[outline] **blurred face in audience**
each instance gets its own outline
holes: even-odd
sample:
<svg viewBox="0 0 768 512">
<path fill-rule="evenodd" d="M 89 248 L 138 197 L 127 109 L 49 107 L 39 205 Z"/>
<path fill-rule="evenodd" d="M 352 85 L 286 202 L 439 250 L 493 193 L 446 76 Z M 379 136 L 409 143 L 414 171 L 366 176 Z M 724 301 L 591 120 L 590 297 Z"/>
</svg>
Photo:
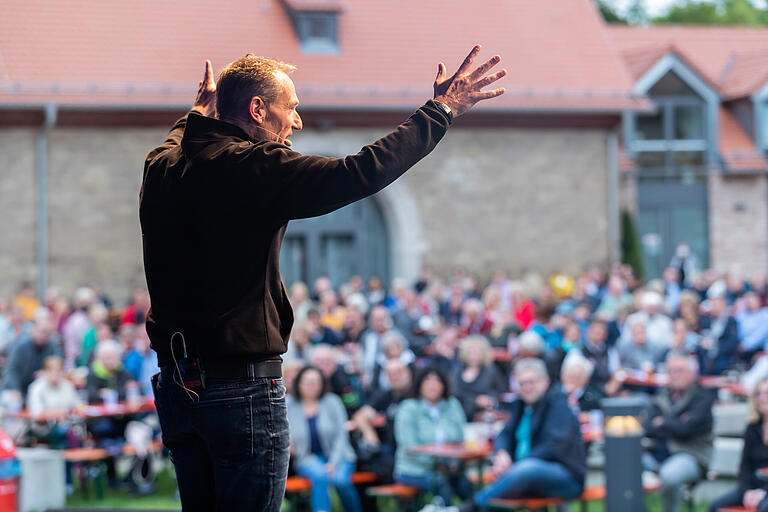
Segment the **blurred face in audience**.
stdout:
<svg viewBox="0 0 768 512">
<path fill-rule="evenodd" d="M 316 400 L 321 396 L 323 376 L 320 372 L 313 370 L 308 370 L 302 374 L 300 381 L 296 383 L 299 393 L 303 400 L 301 401 Z"/>
<path fill-rule="evenodd" d="M 326 290 L 320 296 L 321 300 L 321 304 L 323 308 L 327 311 L 331 311 L 336 308 L 338 304 L 338 300 L 336 294 L 333 290 Z"/>
<path fill-rule="evenodd" d="M 561 375 L 561 383 L 565 392 L 569 395 L 577 390 L 585 388 L 588 382 L 586 375 L 582 367 L 577 364 L 570 364 L 568 365 L 564 365 Z"/>
<path fill-rule="evenodd" d="M 669 267 L 664 270 L 663 277 L 664 281 L 668 283 L 675 283 L 679 281 L 679 270 L 673 267 Z"/>
<path fill-rule="evenodd" d="M 633 343 L 637 346 L 644 346 L 646 343 L 646 330 L 645 325 L 641 323 L 636 323 L 638 324 L 633 325 L 631 333 Z"/>
<path fill-rule="evenodd" d="M 469 345 L 464 357 L 467 366 L 472 367 L 479 367 L 484 366 L 486 357 L 485 352 L 483 348 L 480 344 L 473 343 Z"/>
<path fill-rule="evenodd" d="M 546 391 L 549 385 L 549 378 L 533 369 L 523 369 L 515 375 L 519 388 L 519 397 L 527 404 L 534 404 L 539 401 Z"/>
<path fill-rule="evenodd" d="M 579 343 L 581 338 L 581 331 L 579 325 L 572 322 L 568 323 L 564 330 L 564 334 L 563 335 L 566 340 L 572 343 Z"/>
<path fill-rule="evenodd" d="M 587 332 L 587 338 L 590 343 L 596 346 L 599 346 L 603 344 L 606 338 L 607 334 L 607 330 L 605 325 L 601 322 L 594 322 L 589 325 Z"/>
<path fill-rule="evenodd" d="M 756 293 L 752 292 L 747 292 L 744 297 L 745 299 L 746 308 L 752 312 L 759 310 L 761 306 L 760 297 Z"/>
<path fill-rule="evenodd" d="M 689 358 L 674 355 L 667 358 L 666 362 L 669 379 L 668 388 L 673 391 L 680 392 L 689 388 L 694 382 L 696 378 L 696 373 Z"/>
<path fill-rule="evenodd" d="M 672 344 L 673 348 L 678 349 L 682 349 L 685 345 L 685 341 L 688 335 L 689 331 L 688 326 L 686 320 L 682 319 L 678 319 L 674 321 L 673 328 L 673 340 Z"/>
<path fill-rule="evenodd" d="M 108 349 L 100 352 L 100 360 L 105 367 L 109 372 L 113 371 L 117 368 L 120 363 L 120 354 L 116 350 Z"/>
<path fill-rule="evenodd" d="M 316 348 L 311 357 L 312 366 L 317 367 L 328 379 L 332 376 L 336 370 L 337 366 L 335 355 L 331 348 L 320 347 L 322 348 Z"/>
<path fill-rule="evenodd" d="M 391 324 L 388 311 L 383 307 L 378 306 L 373 308 L 370 314 L 369 322 L 372 329 L 379 333 L 383 333 L 389 330 Z"/>
<path fill-rule="evenodd" d="M 45 375 L 47 379 L 53 386 L 57 386 L 61 382 L 64 380 L 63 362 L 59 359 L 52 360 L 46 361 L 45 366 Z"/>
<path fill-rule="evenodd" d="M 420 396 L 425 400 L 433 404 L 438 403 L 444 392 L 444 386 L 439 376 L 435 373 L 430 373 L 422 380 L 420 388 Z"/>
<path fill-rule="evenodd" d="M 365 320 L 363 315 L 357 307 L 348 307 L 346 314 L 344 324 L 349 328 L 356 331 L 363 329 L 365 324 Z"/>
<path fill-rule="evenodd" d="M 34 345 L 43 346 L 49 341 L 54 331 L 54 327 L 52 321 L 47 317 L 41 317 L 35 320 L 31 334 Z"/>
<path fill-rule="evenodd" d="M 713 297 L 710 301 L 711 305 L 710 306 L 710 311 L 712 316 L 717 317 L 721 316 L 725 311 L 726 307 L 726 303 L 724 297 Z"/>
<path fill-rule="evenodd" d="M 388 380 L 392 389 L 398 393 L 402 393 L 408 390 L 411 385 L 411 373 L 408 367 L 398 361 L 391 361 L 386 365 L 385 369 Z"/>
<path fill-rule="evenodd" d="M 384 354 L 387 359 L 398 359 L 404 351 L 404 348 L 398 340 L 393 337 L 387 337 L 384 341 L 383 346 L 383 350 Z"/>
</svg>

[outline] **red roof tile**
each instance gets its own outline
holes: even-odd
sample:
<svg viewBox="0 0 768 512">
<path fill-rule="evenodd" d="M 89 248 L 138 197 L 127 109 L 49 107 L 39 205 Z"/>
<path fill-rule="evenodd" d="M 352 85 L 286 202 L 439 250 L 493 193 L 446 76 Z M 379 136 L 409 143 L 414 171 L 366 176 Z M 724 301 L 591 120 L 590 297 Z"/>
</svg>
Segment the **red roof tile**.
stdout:
<svg viewBox="0 0 768 512">
<path fill-rule="evenodd" d="M 768 82 L 768 29 L 745 27 L 677 26 L 632 27 L 620 25 L 610 25 L 609 30 L 633 75 L 636 79 L 650 68 L 664 54 L 673 51 L 686 61 L 705 80 L 712 84 L 725 100 L 750 95 Z"/>
<path fill-rule="evenodd" d="M 431 87 L 440 59 L 453 70 L 476 41 L 484 44 L 483 58 L 499 52 L 510 74 L 498 83 L 509 91 L 501 99 L 481 105 L 486 110 L 522 109 L 616 111 L 626 108 L 648 108 L 647 99 L 631 96 L 631 79 L 591 0 L 488 0 L 480 6 L 432 0 L 344 1 L 338 20 L 340 52 L 323 56 L 303 53 L 282 0 L 226 0 L 213 7 L 206 2 L 137 0 L 132 2 L 5 0 L 0 21 L 0 105 L 54 101 L 66 104 L 130 104 L 187 105 L 191 101 L 206 58 L 212 59 L 215 69 L 249 52 L 274 57 L 298 65 L 294 76 L 304 107 L 348 107 L 412 108 L 431 95 Z M 332 0 L 306 0 L 308 5 L 338 4 Z M 302 0 L 286 0 L 294 7 L 302 4 Z"/>
<path fill-rule="evenodd" d="M 720 124 L 720 130 L 719 151 L 729 171 L 768 171 L 768 163 L 765 158 L 755 145 L 753 141 L 740 125 L 734 116 L 728 109 L 721 107 L 719 112 Z"/>
</svg>

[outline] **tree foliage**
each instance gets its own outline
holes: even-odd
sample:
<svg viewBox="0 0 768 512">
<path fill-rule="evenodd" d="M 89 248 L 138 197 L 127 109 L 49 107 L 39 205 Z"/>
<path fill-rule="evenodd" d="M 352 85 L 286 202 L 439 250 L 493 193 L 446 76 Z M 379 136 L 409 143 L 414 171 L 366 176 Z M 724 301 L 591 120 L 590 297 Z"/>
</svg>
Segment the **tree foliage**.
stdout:
<svg viewBox="0 0 768 512">
<path fill-rule="evenodd" d="M 616 23 L 629 23 L 634 25 L 655 24 L 687 24 L 710 25 L 736 25 L 753 26 L 768 25 L 768 7 L 762 9 L 756 6 L 749 0 L 676 0 L 668 9 L 666 13 L 652 19 L 648 17 L 645 7 L 644 0 L 632 0 L 623 15 L 615 7 L 616 0 L 596 0 L 601 13 L 607 22 Z"/>
</svg>

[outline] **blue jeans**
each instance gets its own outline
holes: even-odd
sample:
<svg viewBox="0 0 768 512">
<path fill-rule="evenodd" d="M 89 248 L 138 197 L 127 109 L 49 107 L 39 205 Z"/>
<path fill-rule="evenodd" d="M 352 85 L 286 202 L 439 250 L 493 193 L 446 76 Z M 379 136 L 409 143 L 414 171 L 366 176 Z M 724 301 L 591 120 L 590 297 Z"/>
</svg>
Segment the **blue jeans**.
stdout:
<svg viewBox="0 0 768 512">
<path fill-rule="evenodd" d="M 161 425 L 163 442 L 170 452 L 176 471 L 183 512 L 209 511 L 260 511 L 279 512 L 284 495 L 289 456 L 289 433 L 286 415 L 285 388 L 281 379 L 262 378 L 229 380 L 217 379 L 201 392 L 199 401 L 193 401 L 181 387 L 174 382 L 172 369 L 166 367 L 152 379 L 156 406 Z"/>
<path fill-rule="evenodd" d="M 331 503 L 329 493 L 330 484 L 335 487 L 344 508 L 348 512 L 361 512 L 362 508 L 361 501 L 355 486 L 351 483 L 351 475 L 355 468 L 355 463 L 347 461 L 342 461 L 337 464 L 332 475 L 327 472 L 325 466 L 327 460 L 316 455 L 310 455 L 302 460 L 298 465 L 297 470 L 300 475 L 312 481 L 310 496 L 311 509 L 316 512 L 322 511 L 331 512 Z"/>
<path fill-rule="evenodd" d="M 737 488 L 717 498 L 711 502 L 708 510 L 711 512 L 717 512 L 720 508 L 736 506 L 742 506 L 743 502 L 743 493 Z M 758 505 L 757 512 L 768 512 L 768 498 L 764 498 Z"/>
<path fill-rule="evenodd" d="M 534 458 L 526 458 L 514 463 L 512 467 L 495 481 L 475 495 L 475 502 L 481 506 L 485 506 L 488 500 L 492 498 L 549 497 L 572 499 L 579 497 L 583 491 L 583 485 L 561 464 Z"/>
</svg>

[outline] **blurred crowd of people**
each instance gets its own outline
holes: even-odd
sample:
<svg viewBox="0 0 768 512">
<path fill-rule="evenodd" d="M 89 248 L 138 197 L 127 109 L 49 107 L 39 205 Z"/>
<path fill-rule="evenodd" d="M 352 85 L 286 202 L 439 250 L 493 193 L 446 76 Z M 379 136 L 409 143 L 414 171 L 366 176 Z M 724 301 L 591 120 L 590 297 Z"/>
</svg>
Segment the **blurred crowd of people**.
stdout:
<svg viewBox="0 0 768 512">
<path fill-rule="evenodd" d="M 545 278 L 533 275 L 515 281 L 498 272 L 485 286 L 460 270 L 445 279 L 425 269 L 416 283 L 394 280 L 388 288 L 376 278 L 355 277 L 335 288 L 326 277 L 311 284 L 294 283 L 288 288 L 296 319 L 284 365 L 284 376 L 289 395 L 293 471 L 313 479 L 312 509 L 325 510 L 330 486 L 336 488 L 347 511 L 360 510 L 360 498 L 350 480 L 351 471 L 376 471 L 382 479 L 415 486 L 450 501 L 459 498 L 465 510 L 480 508 L 493 497 L 536 496 L 579 497 L 586 473 L 586 450 L 581 427 L 600 406 L 601 398 L 634 393 L 648 393 L 650 403 L 642 418 L 650 446 L 642 467 L 658 475 L 665 511 L 679 510 L 683 485 L 704 478 L 712 453 L 712 406 L 719 390 L 699 385 L 701 376 L 720 375 L 734 381 L 743 376 L 750 393 L 768 374 L 768 367 L 758 363 L 768 341 L 768 315 L 765 280 L 746 280 L 734 272 L 696 271 L 686 260 L 664 270 L 663 278 L 640 283 L 629 267 L 620 264 L 606 270 L 595 266 L 574 277 L 561 271 Z M 487 424 L 494 446 L 491 462 L 495 481 L 476 494 L 463 472 L 435 466 L 435 458 L 412 452 L 413 446 L 464 441 L 467 423 Z M 653 375 L 669 376 L 667 384 L 657 389 L 630 382 Z M 507 424 L 500 433 L 489 427 L 501 410 Z M 750 489 L 741 489 L 738 499 L 763 500 L 766 494 L 747 493 Z"/>
<path fill-rule="evenodd" d="M 291 439 L 291 472 L 312 479 L 311 509 L 330 510 L 329 488 L 335 488 L 346 511 L 363 510 L 363 501 L 352 481 L 354 471 L 377 472 L 380 482 L 394 481 L 421 488 L 448 503 L 459 499 L 462 510 L 476 510 L 495 497 L 534 496 L 578 497 L 585 486 L 587 442 L 581 434 L 603 398 L 630 393 L 648 393 L 650 405 L 643 415 L 645 434 L 652 441 L 641 463 L 660 479 L 665 512 L 679 510 L 681 486 L 705 476 L 712 451 L 712 408 L 717 391 L 699 385 L 701 375 L 722 375 L 745 382 L 753 404 L 753 416 L 746 437 L 750 455 L 744 457 L 738 488 L 712 505 L 743 503 L 768 509 L 763 483 L 753 478 L 754 468 L 768 466 L 768 429 L 762 426 L 768 412 L 768 358 L 761 358 L 768 342 L 768 313 L 766 280 L 747 281 L 735 272 L 698 271 L 685 259 L 665 269 L 662 279 L 640 282 L 628 266 L 592 267 L 575 276 L 559 271 L 546 278 L 532 274 L 515 281 L 500 273 L 483 285 L 460 269 L 447 277 L 435 276 L 427 267 L 415 283 L 354 277 L 336 287 L 324 276 L 308 286 L 297 281 L 288 287 L 296 319 L 283 365 Z M 118 307 L 95 286 L 79 288 L 71 299 L 52 287 L 41 304 L 28 285 L 22 285 L 14 298 L 0 301 L 0 364 L 2 375 L 1 407 L 12 412 L 24 407 L 33 415 L 74 410 L 88 403 L 107 403 L 152 396 L 150 378 L 159 369 L 143 325 L 150 303 L 146 290 L 137 288 L 125 306 Z M 491 459 L 492 482 L 479 493 L 458 468 L 436 466 L 435 458 L 412 451 L 413 446 L 466 441 L 469 424 L 475 424 L 494 447 Z M 629 382 L 628 376 L 642 377 L 665 374 L 668 383 L 657 390 Z M 93 429 L 97 436 L 119 436 L 121 426 L 108 422 Z M 57 433 L 38 427 L 37 439 Z"/>
</svg>

